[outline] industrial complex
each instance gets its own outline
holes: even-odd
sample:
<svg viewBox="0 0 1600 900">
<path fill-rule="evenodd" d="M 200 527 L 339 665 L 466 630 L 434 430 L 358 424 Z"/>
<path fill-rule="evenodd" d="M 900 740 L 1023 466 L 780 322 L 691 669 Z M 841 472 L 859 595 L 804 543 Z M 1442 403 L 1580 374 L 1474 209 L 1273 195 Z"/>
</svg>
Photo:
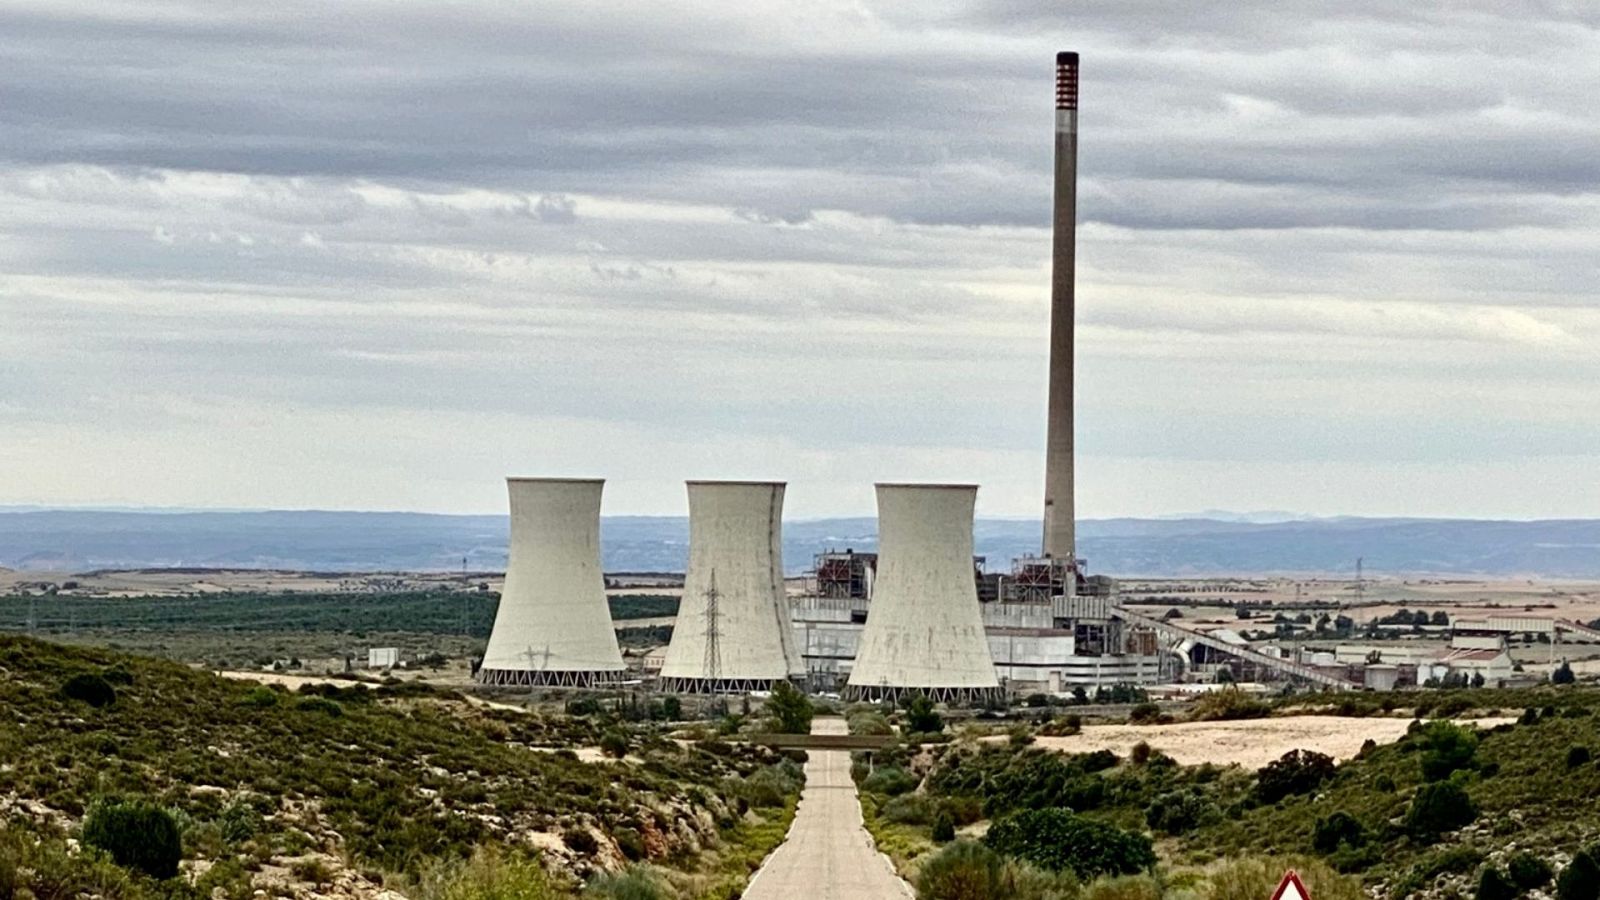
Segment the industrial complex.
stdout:
<svg viewBox="0 0 1600 900">
<path fill-rule="evenodd" d="M 760 692 L 786 680 L 853 699 L 899 701 L 915 693 L 957 704 L 987 703 L 1021 692 L 1054 694 L 1110 686 L 1217 680 L 1288 681 L 1323 689 L 1387 688 L 1474 675 L 1499 684 L 1513 674 L 1506 641 L 1515 634 L 1600 640 L 1600 633 L 1571 621 L 1512 617 L 1454 624 L 1445 651 L 1408 656 L 1404 647 L 1309 650 L 1277 641 L 1251 641 L 1233 629 L 1185 624 L 1176 617 L 1131 609 L 1110 578 L 1089 575 L 1075 548 L 1074 457 L 1074 297 L 1079 55 L 1060 53 L 1055 71 L 1055 166 L 1049 379 L 1042 538 L 1039 555 L 1012 560 L 1007 572 L 993 572 L 973 552 L 974 485 L 878 484 L 879 544 L 873 553 L 844 548 L 820 554 L 802 582 L 785 584 L 781 551 L 782 483 L 689 481 L 690 545 L 683 595 L 669 646 L 630 677 L 651 680 L 662 690 L 689 693 Z M 490 685 L 590 687 L 617 683 L 625 671 L 607 612 L 599 564 L 600 482 L 511 479 L 511 556 L 499 613 L 477 681 Z"/>
</svg>

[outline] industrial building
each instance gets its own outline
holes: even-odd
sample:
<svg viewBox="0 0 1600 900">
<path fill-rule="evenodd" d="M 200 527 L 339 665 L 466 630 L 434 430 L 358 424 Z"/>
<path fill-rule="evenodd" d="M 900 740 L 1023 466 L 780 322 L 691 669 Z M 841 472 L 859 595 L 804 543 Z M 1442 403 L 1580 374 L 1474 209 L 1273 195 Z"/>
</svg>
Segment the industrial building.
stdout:
<svg viewBox="0 0 1600 900">
<path fill-rule="evenodd" d="M 770 689 L 775 683 L 804 677 L 805 668 L 794 641 L 783 577 L 781 519 L 785 487 L 783 483 L 692 481 L 687 484 L 690 528 L 690 550 L 684 592 L 672 637 L 660 670 L 660 687 L 664 690 L 689 693 L 745 692 Z"/>
<path fill-rule="evenodd" d="M 600 558 L 599 527 L 603 481 L 515 478 L 508 479 L 510 510 L 509 556 L 504 586 L 486 652 L 474 679 L 485 685 L 592 687 L 620 682 L 624 669 L 607 602 Z"/>
<path fill-rule="evenodd" d="M 939 701 L 968 703 L 1002 696 L 980 614 L 971 563 L 973 556 L 973 517 L 977 488 L 969 485 L 878 484 L 876 488 L 880 544 L 871 614 L 863 627 L 845 693 L 851 699 L 899 699 L 919 693 Z"/>
</svg>

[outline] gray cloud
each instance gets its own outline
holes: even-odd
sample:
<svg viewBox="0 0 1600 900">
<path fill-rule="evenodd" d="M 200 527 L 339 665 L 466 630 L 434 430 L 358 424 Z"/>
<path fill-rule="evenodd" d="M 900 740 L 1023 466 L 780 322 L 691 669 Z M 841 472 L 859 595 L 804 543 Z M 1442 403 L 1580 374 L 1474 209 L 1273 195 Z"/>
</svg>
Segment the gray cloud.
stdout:
<svg viewBox="0 0 1600 900">
<path fill-rule="evenodd" d="M 21 3 L 0 12 L 0 379 L 0 442 L 24 458 L 0 480 L 0 502 L 119 499 L 50 474 L 66 459 L 128 488 L 127 502 L 315 503 L 302 489 L 236 487 L 231 474 L 306 472 L 332 504 L 494 509 L 494 490 L 459 500 L 417 485 L 448 469 L 455 487 L 544 466 L 618 470 L 641 511 L 666 503 L 651 485 L 686 475 L 791 475 L 822 512 L 852 511 L 872 477 L 982 480 L 990 512 L 1028 513 L 1036 505 L 1047 274 L 1052 52 L 1069 46 L 1084 52 L 1080 273 L 1082 473 L 1092 514 L 1229 506 L 1203 490 L 1248 489 L 1248 504 L 1335 513 L 1381 509 L 1406 494 L 1379 474 L 1406 466 L 1417 510 L 1441 511 L 1430 491 L 1454 478 L 1516 480 L 1519 459 L 1547 474 L 1585 471 L 1600 432 L 1586 389 L 1600 378 L 1600 315 L 1594 308 L 1600 13 L 1562 3 L 1524 2 L 1400 8 L 1370 0 L 1201 6 L 1093 0 L 1063 9 L 1007 0 L 922 4 L 731 4 L 697 12 L 627 3 L 508 5 Z M 1567 515 L 1600 501 L 1594 491 L 1532 485 L 1529 506 Z M 184 441 L 190 481 L 151 479 L 161 435 Z M 1305 472 L 1331 464 L 1372 475 L 1372 496 Z M 1268 474 L 1249 484 L 1218 475 L 1231 464 Z"/>
</svg>

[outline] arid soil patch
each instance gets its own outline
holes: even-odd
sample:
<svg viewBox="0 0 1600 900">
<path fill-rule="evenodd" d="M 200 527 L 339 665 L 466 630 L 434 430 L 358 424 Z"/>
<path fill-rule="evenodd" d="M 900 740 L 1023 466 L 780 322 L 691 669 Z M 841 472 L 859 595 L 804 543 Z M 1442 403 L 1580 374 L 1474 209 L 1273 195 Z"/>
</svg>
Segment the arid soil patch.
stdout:
<svg viewBox="0 0 1600 900">
<path fill-rule="evenodd" d="M 1072 753 L 1108 749 L 1123 757 L 1141 740 L 1186 765 L 1210 762 L 1220 765 L 1239 764 L 1247 768 L 1258 768 L 1294 749 L 1314 750 L 1344 761 L 1357 753 L 1364 741 L 1371 739 L 1379 743 L 1390 743 L 1405 734 L 1410 718 L 1355 718 L 1310 715 L 1253 720 L 1181 723 L 1145 726 L 1125 725 L 1086 726 L 1081 734 L 1069 737 L 1038 737 L 1037 746 Z M 1501 718 L 1476 721 L 1479 728 L 1488 728 L 1514 719 Z"/>
</svg>

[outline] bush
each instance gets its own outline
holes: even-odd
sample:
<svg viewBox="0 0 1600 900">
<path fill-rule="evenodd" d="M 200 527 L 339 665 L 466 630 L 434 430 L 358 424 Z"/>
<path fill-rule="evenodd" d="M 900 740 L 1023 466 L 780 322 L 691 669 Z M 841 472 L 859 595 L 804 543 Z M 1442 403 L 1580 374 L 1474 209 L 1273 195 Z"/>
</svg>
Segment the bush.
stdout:
<svg viewBox="0 0 1600 900">
<path fill-rule="evenodd" d="M 1590 750 L 1586 746 L 1578 745 L 1570 746 L 1565 756 L 1566 768 L 1573 769 L 1588 764 L 1592 758 Z"/>
<path fill-rule="evenodd" d="M 907 707 L 906 720 L 908 730 L 912 733 L 925 734 L 936 734 L 944 732 L 944 725 L 942 718 L 937 712 L 932 701 L 923 695 L 919 694 L 912 698 Z"/>
<path fill-rule="evenodd" d="M 1038 733 L 1042 736 L 1074 736 L 1082 732 L 1082 717 L 1078 714 L 1072 713 L 1054 719 L 1040 727 Z"/>
<path fill-rule="evenodd" d="M 1156 797 L 1146 811 L 1146 823 L 1154 830 L 1171 835 L 1181 835 L 1215 818 L 1218 812 L 1215 804 L 1197 791 L 1191 789 L 1168 793 Z"/>
<path fill-rule="evenodd" d="M 414 900 L 555 900 L 569 895 L 563 893 L 559 895 L 550 883 L 549 877 L 535 857 L 518 854 L 503 854 L 488 847 L 480 847 L 468 861 L 439 862 L 424 872 Z"/>
<path fill-rule="evenodd" d="M 1337 874 L 1324 863 L 1311 859 L 1274 859 L 1267 856 L 1225 861 L 1211 874 L 1208 900 L 1262 900 L 1271 896 L 1285 869 L 1292 868 L 1298 872 L 1308 891 L 1317 900 L 1365 900 L 1365 895 L 1356 879 Z"/>
<path fill-rule="evenodd" d="M 599 743 L 600 748 L 604 754 L 612 758 L 620 760 L 626 756 L 630 748 L 630 742 L 627 734 L 619 729 L 610 729 L 602 736 Z"/>
<path fill-rule="evenodd" d="M 1009 894 L 1004 892 L 1002 881 L 1003 859 L 986 845 L 968 841 L 959 841 L 950 844 L 932 856 L 920 867 L 916 882 L 917 900 L 1008 900 Z"/>
<path fill-rule="evenodd" d="M 62 696 L 86 703 L 95 708 L 102 708 L 113 704 L 116 699 L 116 692 L 110 683 L 100 675 L 92 673 L 80 673 L 69 678 L 61 687 Z"/>
<path fill-rule="evenodd" d="M 875 710 L 861 710 L 848 714 L 847 719 L 848 731 L 854 735 L 888 735 L 893 734 L 893 728 L 888 720 L 882 713 Z"/>
<path fill-rule="evenodd" d="M 1595 900 L 1600 897 L 1600 865 L 1592 851 L 1580 851 L 1561 872 L 1557 879 L 1555 897 L 1559 900 Z"/>
<path fill-rule="evenodd" d="M 955 839 L 955 824 L 948 812 L 942 810 L 937 814 L 932 827 L 932 839 L 939 844 L 947 843 Z"/>
<path fill-rule="evenodd" d="M 1529 890 L 1544 886 L 1550 882 L 1554 874 L 1552 868 L 1546 861 L 1526 852 L 1518 852 L 1510 857 L 1507 863 L 1508 874 L 1513 883 L 1522 890 Z"/>
<path fill-rule="evenodd" d="M 1130 751 L 1130 761 L 1133 765 L 1142 766 L 1148 763 L 1151 759 L 1154 751 L 1148 743 L 1144 741 L 1140 741 L 1133 746 Z"/>
<path fill-rule="evenodd" d="M 1478 736 L 1471 730 L 1446 721 L 1432 721 L 1415 732 L 1413 738 L 1421 752 L 1420 761 L 1424 780 L 1432 782 L 1445 780 L 1455 771 L 1474 768 Z"/>
<path fill-rule="evenodd" d="M 776 732 L 790 734 L 809 734 L 814 712 L 809 698 L 786 681 L 776 683 L 766 707 L 774 720 L 773 727 Z"/>
<path fill-rule="evenodd" d="M 993 850 L 1016 857 L 1051 871 L 1069 871 L 1079 878 L 1091 878 L 1098 875 L 1134 874 L 1154 866 L 1156 859 L 1149 837 L 1085 818 L 1061 808 L 1023 811 L 1003 817 L 994 823 L 985 836 L 984 843 Z"/>
<path fill-rule="evenodd" d="M 105 850 L 118 865 L 139 870 L 160 880 L 176 876 L 182 855 L 181 837 L 177 823 L 171 813 L 149 802 L 137 801 L 105 801 L 92 804 L 85 817 L 82 835 L 84 843 Z"/>
<path fill-rule="evenodd" d="M 303 711 L 321 713 L 335 718 L 343 716 L 344 712 L 343 708 L 338 702 L 322 696 L 305 696 L 298 699 L 295 704 L 295 708 Z"/>
<path fill-rule="evenodd" d="M 1286 797 L 1309 793 L 1333 776 L 1336 767 L 1331 756 L 1307 750 L 1293 750 L 1259 770 L 1255 794 L 1259 802 L 1266 804 L 1274 803 Z"/>
<path fill-rule="evenodd" d="M 1161 718 L 1161 709 L 1157 704 L 1148 702 L 1136 704 L 1131 710 L 1129 716 L 1129 722 L 1136 724 L 1151 724 L 1159 722 Z"/>
<path fill-rule="evenodd" d="M 231 844 L 240 844 L 255 836 L 260 830 L 262 822 L 260 814 L 248 803 L 236 799 L 223 809 L 218 819 L 221 834 L 224 840 Z"/>
<path fill-rule="evenodd" d="M 934 817 L 933 805 L 926 796 L 914 793 L 906 793 L 899 796 L 895 796 L 886 802 L 881 809 L 882 816 L 892 822 L 901 824 L 920 825 L 928 824 Z"/>
<path fill-rule="evenodd" d="M 1418 789 L 1404 820 L 1406 830 L 1420 840 L 1432 840 L 1443 834 L 1457 829 L 1471 823 L 1477 817 L 1477 810 L 1464 789 L 1456 782 L 1438 782 L 1423 785 Z"/>
<path fill-rule="evenodd" d="M 1318 819 L 1313 832 L 1313 847 L 1320 853 L 1334 853 L 1342 845 L 1359 849 L 1365 842 L 1365 831 L 1360 822 L 1347 812 L 1337 811 L 1327 817 Z"/>
<path fill-rule="evenodd" d="M 268 708 L 276 706 L 279 701 L 279 692 L 273 690 L 269 687 L 262 685 L 254 688 L 247 692 L 239 701 L 240 705 L 255 708 Z"/>
<path fill-rule="evenodd" d="M 645 858 L 647 854 L 646 847 L 641 833 L 637 829 L 623 827 L 615 829 L 611 836 L 622 856 L 630 861 L 639 861 Z"/>
<path fill-rule="evenodd" d="M 862 783 L 862 789 L 869 792 L 885 794 L 892 797 L 915 790 L 918 784 L 916 777 L 896 766 L 884 765 L 875 769 Z"/>
<path fill-rule="evenodd" d="M 1574 673 L 1570 665 L 1567 661 L 1563 661 L 1560 666 L 1551 673 L 1550 678 L 1551 683 L 1559 685 L 1571 684 L 1575 682 L 1576 678 Z"/>
<path fill-rule="evenodd" d="M 1486 866 L 1481 872 L 1478 882 L 1476 900 L 1513 900 L 1521 893 L 1514 884 L 1497 868 L 1493 866 Z"/>
<path fill-rule="evenodd" d="M 647 869 L 641 866 L 631 866 L 620 872 L 605 872 L 595 875 L 586 886 L 582 896 L 600 898 L 607 900 L 664 900 L 668 895 L 662 883 Z"/>
<path fill-rule="evenodd" d="M 1236 687 L 1206 692 L 1195 700 L 1190 709 L 1190 719 L 1203 721 L 1251 719 L 1266 717 L 1270 712 L 1270 706 L 1262 701 L 1252 698 Z"/>
<path fill-rule="evenodd" d="M 592 833 L 586 828 L 580 827 L 572 827 L 564 831 L 562 835 L 563 843 L 569 848 L 578 853 L 591 856 L 599 850 L 599 843 Z"/>
</svg>

